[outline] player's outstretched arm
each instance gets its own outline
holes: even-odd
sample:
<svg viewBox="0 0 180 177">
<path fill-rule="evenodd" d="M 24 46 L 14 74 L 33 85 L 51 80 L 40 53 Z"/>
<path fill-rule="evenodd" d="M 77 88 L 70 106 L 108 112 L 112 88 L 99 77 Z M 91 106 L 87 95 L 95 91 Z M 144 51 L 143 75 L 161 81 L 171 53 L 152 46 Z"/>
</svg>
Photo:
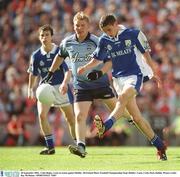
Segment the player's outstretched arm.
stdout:
<svg viewBox="0 0 180 177">
<path fill-rule="evenodd" d="M 156 81 L 158 88 L 162 88 L 162 83 L 157 73 L 156 65 L 154 61 L 152 59 L 149 52 L 145 52 L 143 55 L 146 61 L 146 62 L 151 68 L 153 72 L 153 78 L 151 79 L 154 79 Z"/>
<path fill-rule="evenodd" d="M 96 59 L 94 57 L 90 62 L 85 65 L 78 68 L 77 72 L 78 74 L 82 74 L 87 70 L 91 69 L 102 63 L 103 62 Z"/>
<path fill-rule="evenodd" d="M 101 69 L 101 70 L 103 73 L 107 73 L 108 71 L 112 69 L 112 61 L 110 60 L 106 62 L 105 63 Z"/>
<path fill-rule="evenodd" d="M 103 74 L 108 72 L 112 67 L 112 62 L 111 61 L 107 61 L 103 66 L 101 69 L 102 70 L 93 70 L 89 73 L 87 75 L 88 80 L 92 81 L 95 80 L 96 80 L 103 76 Z"/>
<path fill-rule="evenodd" d="M 54 73 L 59 67 L 63 62 L 65 60 L 57 54 L 55 57 L 51 66 L 49 69 L 49 71 Z"/>
</svg>

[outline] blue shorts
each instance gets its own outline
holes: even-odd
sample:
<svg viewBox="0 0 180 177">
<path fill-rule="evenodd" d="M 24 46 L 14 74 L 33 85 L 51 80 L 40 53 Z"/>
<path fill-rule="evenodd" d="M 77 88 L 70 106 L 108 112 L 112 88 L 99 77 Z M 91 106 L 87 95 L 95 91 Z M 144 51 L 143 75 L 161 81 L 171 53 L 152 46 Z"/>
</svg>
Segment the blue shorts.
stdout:
<svg viewBox="0 0 180 177">
<path fill-rule="evenodd" d="M 93 101 L 95 99 L 107 99 L 115 97 L 115 96 L 111 87 L 103 87 L 101 88 L 92 89 L 86 90 L 79 90 L 75 89 L 74 92 L 74 98 L 75 102 L 88 101 Z"/>
</svg>

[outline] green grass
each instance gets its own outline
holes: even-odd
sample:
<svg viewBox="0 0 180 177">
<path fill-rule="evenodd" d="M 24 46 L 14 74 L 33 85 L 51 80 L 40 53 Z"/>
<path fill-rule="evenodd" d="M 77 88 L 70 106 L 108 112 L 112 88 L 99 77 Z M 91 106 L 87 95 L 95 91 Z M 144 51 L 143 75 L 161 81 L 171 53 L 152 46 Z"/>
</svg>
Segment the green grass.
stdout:
<svg viewBox="0 0 180 177">
<path fill-rule="evenodd" d="M 43 156 L 38 154 L 42 147 L 18 147 L 14 148 L 0 147 L 0 170 L 37 170 L 70 171 L 119 171 L 126 170 L 130 171 L 143 170 L 147 171 L 151 170 L 170 171 L 180 171 L 180 164 L 179 166 L 180 159 L 180 148 L 169 147 L 167 152 L 168 156 L 168 161 L 158 161 L 155 155 L 157 151 L 152 147 L 122 147 L 87 147 L 88 154 L 85 158 L 81 158 L 77 156 L 70 154 L 67 147 L 60 147 L 56 148 L 56 154 L 49 156 Z"/>
</svg>

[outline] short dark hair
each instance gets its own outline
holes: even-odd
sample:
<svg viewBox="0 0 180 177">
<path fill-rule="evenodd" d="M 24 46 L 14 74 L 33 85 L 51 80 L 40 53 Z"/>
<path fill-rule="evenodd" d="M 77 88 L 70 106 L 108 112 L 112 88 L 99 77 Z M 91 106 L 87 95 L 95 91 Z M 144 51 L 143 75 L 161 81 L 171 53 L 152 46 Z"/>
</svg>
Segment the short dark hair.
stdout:
<svg viewBox="0 0 180 177">
<path fill-rule="evenodd" d="M 100 29 L 101 29 L 108 25 L 113 25 L 117 20 L 116 16 L 113 14 L 108 14 L 103 16 L 102 16 L 100 20 L 99 25 Z"/>
<path fill-rule="evenodd" d="M 52 29 L 51 25 L 47 24 L 42 26 L 41 26 L 38 31 L 40 33 L 42 31 L 50 31 L 51 35 L 53 35 L 53 27 Z"/>
</svg>

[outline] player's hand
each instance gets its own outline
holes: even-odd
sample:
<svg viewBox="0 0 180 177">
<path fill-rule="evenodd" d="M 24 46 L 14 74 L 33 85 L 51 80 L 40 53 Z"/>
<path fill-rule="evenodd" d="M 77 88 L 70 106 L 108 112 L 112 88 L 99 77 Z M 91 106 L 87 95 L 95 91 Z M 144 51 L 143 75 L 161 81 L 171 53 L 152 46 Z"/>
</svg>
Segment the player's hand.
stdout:
<svg viewBox="0 0 180 177">
<path fill-rule="evenodd" d="M 94 70 L 89 73 L 87 75 L 88 80 L 92 81 L 95 80 L 96 80 L 103 76 L 103 72 L 98 70 Z"/>
<path fill-rule="evenodd" d="M 163 88 L 162 87 L 162 83 L 158 75 L 154 75 L 152 79 L 156 82 L 159 89 Z"/>
<path fill-rule="evenodd" d="M 48 70 L 48 74 L 42 79 L 41 84 L 44 83 L 51 83 L 51 81 L 53 77 L 53 72 L 49 71 Z"/>
<path fill-rule="evenodd" d="M 80 75 L 84 73 L 85 72 L 85 68 L 82 66 L 77 69 L 77 73 Z"/>
<path fill-rule="evenodd" d="M 68 89 L 68 85 L 67 84 L 63 82 L 60 86 L 59 89 L 60 93 L 64 95 L 65 94 L 66 94 Z"/>
<path fill-rule="evenodd" d="M 28 99 L 34 99 L 35 97 L 35 96 L 34 92 L 32 88 L 28 88 Z"/>
</svg>

